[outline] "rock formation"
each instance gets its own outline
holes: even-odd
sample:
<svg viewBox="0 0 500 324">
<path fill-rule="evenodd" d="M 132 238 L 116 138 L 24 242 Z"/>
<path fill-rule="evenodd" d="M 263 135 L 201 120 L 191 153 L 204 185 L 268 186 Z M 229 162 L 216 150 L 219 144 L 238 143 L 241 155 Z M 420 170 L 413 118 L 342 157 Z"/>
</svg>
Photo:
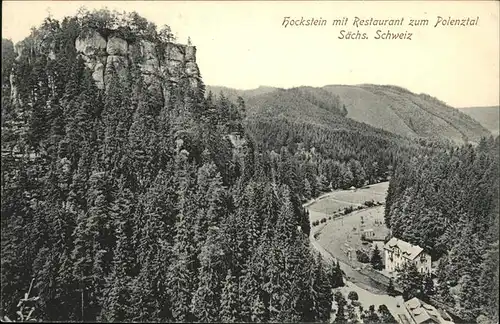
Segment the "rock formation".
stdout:
<svg viewBox="0 0 500 324">
<path fill-rule="evenodd" d="M 177 83 L 185 78 L 193 89 L 196 89 L 200 81 L 200 75 L 196 60 L 196 50 L 194 46 L 172 43 L 161 43 L 139 38 L 131 43 L 112 32 L 106 37 L 94 30 L 88 30 L 79 34 L 75 41 L 75 47 L 78 55 L 82 57 L 86 67 L 92 71 L 92 76 L 98 88 L 105 89 L 111 75 L 114 72 L 123 77 L 132 64 L 138 67 L 142 73 L 145 84 L 151 91 L 160 91 L 165 99 L 168 97 L 168 85 Z M 30 51 L 41 52 L 46 54 L 49 60 L 58 60 L 54 50 L 54 44 L 43 39 L 34 41 L 30 39 L 29 41 L 23 41 L 15 45 L 18 61 Z M 14 79 L 11 77 L 11 100 L 19 101 L 17 88 Z"/>
<path fill-rule="evenodd" d="M 104 89 L 113 68 L 120 75 L 131 64 L 137 64 L 142 72 L 146 85 L 155 89 L 164 88 L 167 82 L 177 83 L 183 78 L 188 78 L 190 86 L 197 87 L 199 80 L 199 71 L 196 61 L 196 47 L 171 43 L 159 44 L 143 39 L 129 44 L 125 39 L 112 35 L 106 39 L 95 31 L 84 35 L 80 35 L 76 40 L 75 44 L 77 51 L 83 58 L 87 67 L 93 71 L 93 77 L 98 87 Z"/>
</svg>

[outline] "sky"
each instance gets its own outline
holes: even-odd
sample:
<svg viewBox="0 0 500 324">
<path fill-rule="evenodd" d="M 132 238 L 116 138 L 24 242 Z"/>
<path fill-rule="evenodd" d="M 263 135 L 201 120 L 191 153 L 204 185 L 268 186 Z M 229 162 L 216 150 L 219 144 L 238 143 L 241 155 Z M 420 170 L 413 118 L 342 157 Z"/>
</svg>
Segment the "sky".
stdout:
<svg viewBox="0 0 500 324">
<path fill-rule="evenodd" d="M 84 5 L 88 10 L 105 8 L 120 11 L 134 11 L 160 26 L 168 24 L 177 35 L 179 42 L 186 43 L 188 35 L 197 49 L 197 60 L 204 83 L 208 85 L 218 85 L 241 89 L 252 89 L 262 85 L 286 88 L 298 86 L 322 86 L 330 84 L 361 84 L 365 83 L 397 85 L 418 93 L 426 93 L 436 97 L 455 107 L 486 106 L 499 105 L 499 19 L 500 1 L 307 1 L 278 1 L 274 2 L 252 1 L 60 1 L 2 1 L 2 37 L 17 42 L 29 35 L 31 26 L 38 26 L 50 14 L 57 19 L 73 15 Z M 404 19 L 402 26 L 352 26 L 356 19 Z M 435 25 L 439 15 L 444 19 L 478 19 L 476 26 Z M 283 26 L 285 16 L 296 21 L 312 19 L 326 20 L 326 25 L 313 26 Z M 379 29 L 383 32 L 411 34 L 411 39 L 374 39 Z M 339 39 L 341 31 L 366 33 L 369 39 Z M 409 26 L 410 19 L 428 20 L 428 26 Z M 347 26 L 333 26 L 333 19 L 348 18 Z"/>
</svg>

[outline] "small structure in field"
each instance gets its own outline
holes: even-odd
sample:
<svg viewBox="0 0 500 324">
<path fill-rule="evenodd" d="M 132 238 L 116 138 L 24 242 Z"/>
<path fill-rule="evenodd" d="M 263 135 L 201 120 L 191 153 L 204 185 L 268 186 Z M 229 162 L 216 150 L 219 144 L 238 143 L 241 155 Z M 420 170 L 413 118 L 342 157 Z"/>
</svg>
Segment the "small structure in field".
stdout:
<svg viewBox="0 0 500 324">
<path fill-rule="evenodd" d="M 362 237 L 364 237 L 366 239 L 374 238 L 375 237 L 375 233 L 373 229 L 369 228 L 370 229 L 366 229 L 362 230 Z"/>
</svg>

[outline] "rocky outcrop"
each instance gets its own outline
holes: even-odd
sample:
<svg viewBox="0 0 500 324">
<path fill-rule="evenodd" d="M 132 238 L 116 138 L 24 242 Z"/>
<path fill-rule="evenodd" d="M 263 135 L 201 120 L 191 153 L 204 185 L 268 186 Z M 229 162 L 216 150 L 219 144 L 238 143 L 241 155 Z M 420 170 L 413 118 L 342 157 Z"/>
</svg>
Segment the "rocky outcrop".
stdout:
<svg viewBox="0 0 500 324">
<path fill-rule="evenodd" d="M 187 46 L 186 48 L 185 57 L 186 61 L 192 62 L 196 62 L 196 47 L 192 46 Z"/>
<path fill-rule="evenodd" d="M 126 40 L 113 36 L 108 39 L 107 44 L 106 51 L 108 55 L 128 56 L 128 44 Z"/>
<path fill-rule="evenodd" d="M 168 101 L 168 92 L 169 84 L 178 83 L 183 79 L 187 80 L 190 87 L 197 88 L 200 81 L 200 75 L 196 60 L 196 50 L 194 46 L 172 43 L 157 43 L 149 40 L 138 38 L 132 42 L 125 39 L 112 32 L 106 37 L 94 30 L 87 30 L 79 35 L 75 41 L 75 47 L 78 54 L 83 59 L 85 66 L 92 71 L 92 76 L 98 88 L 105 89 L 112 74 L 116 72 L 119 77 L 125 77 L 129 68 L 135 65 L 141 72 L 145 84 L 149 90 L 162 94 L 164 99 Z M 57 60 L 55 49 L 55 43 L 47 37 L 41 39 L 32 39 L 16 44 L 17 61 L 32 51 L 43 53 L 51 60 Z M 16 100 L 18 93 L 15 81 L 11 77 L 11 99 Z"/>
<path fill-rule="evenodd" d="M 103 89 L 104 87 L 104 74 L 105 66 L 103 63 L 99 62 L 98 62 L 93 66 L 92 70 L 93 70 L 92 76 L 93 78 L 96 82 L 97 87 Z"/>
<path fill-rule="evenodd" d="M 95 31 L 89 31 L 84 34 L 79 36 L 75 42 L 75 47 L 78 52 L 83 54 L 87 57 L 94 57 L 102 55 L 106 52 L 107 46 L 107 42 L 105 38 Z"/>
<path fill-rule="evenodd" d="M 87 33 L 78 37 L 75 43 L 76 50 L 82 57 L 87 67 L 93 71 L 92 75 L 98 87 L 104 89 L 109 81 L 110 75 L 114 72 L 123 77 L 128 67 L 132 64 L 138 66 L 142 74 L 146 86 L 151 90 L 156 91 L 161 90 L 165 97 L 165 90 L 168 83 L 178 83 L 182 78 L 187 78 L 191 87 L 197 87 L 199 83 L 199 71 L 196 61 L 196 47 L 173 43 L 159 44 L 142 38 L 132 43 L 113 34 L 106 39 L 96 32 Z"/>
<path fill-rule="evenodd" d="M 197 64 L 193 62 L 187 62 L 185 66 L 185 71 L 187 75 L 191 77 L 200 75 L 199 74 L 199 70 Z"/>
</svg>

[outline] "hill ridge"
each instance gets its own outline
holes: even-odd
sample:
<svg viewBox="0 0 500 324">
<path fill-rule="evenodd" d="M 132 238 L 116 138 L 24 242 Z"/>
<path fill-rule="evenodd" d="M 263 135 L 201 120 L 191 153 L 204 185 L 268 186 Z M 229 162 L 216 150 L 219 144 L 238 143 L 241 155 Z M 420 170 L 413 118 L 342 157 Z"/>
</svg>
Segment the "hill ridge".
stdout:
<svg viewBox="0 0 500 324">
<path fill-rule="evenodd" d="M 298 119 L 324 125 L 333 124 L 338 126 L 338 121 L 331 122 L 332 116 L 337 115 L 406 137 L 450 141 L 456 143 L 461 143 L 465 142 L 478 143 L 481 137 L 491 136 L 491 132 L 477 121 L 463 112 L 428 94 L 422 93 L 418 94 L 397 85 L 381 85 L 371 84 L 349 85 L 329 85 L 318 87 L 305 86 L 288 88 L 261 87 L 251 90 L 240 90 L 219 86 L 207 86 L 207 90 L 211 90 L 215 93 L 223 92 L 231 99 L 241 96 L 247 104 L 248 116 L 264 115 L 271 116 L 280 115 L 294 120 Z"/>
<path fill-rule="evenodd" d="M 458 110 L 474 119 L 482 125 L 487 129 L 494 135 L 498 135 L 500 132 L 499 128 L 500 118 L 500 106 L 498 105 L 496 106 L 490 106 L 470 107 L 466 107 L 458 108 Z"/>
</svg>

